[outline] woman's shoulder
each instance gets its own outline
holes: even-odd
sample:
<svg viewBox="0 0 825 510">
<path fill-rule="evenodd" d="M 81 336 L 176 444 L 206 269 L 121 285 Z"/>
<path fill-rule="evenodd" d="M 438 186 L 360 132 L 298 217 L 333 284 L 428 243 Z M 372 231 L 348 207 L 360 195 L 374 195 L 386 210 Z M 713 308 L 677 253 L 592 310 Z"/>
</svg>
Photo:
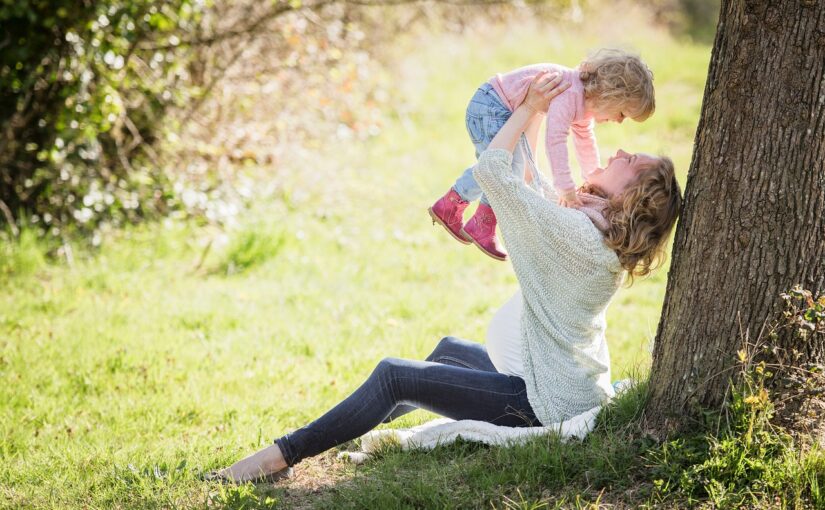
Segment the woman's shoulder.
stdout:
<svg viewBox="0 0 825 510">
<path fill-rule="evenodd" d="M 593 268 L 602 268 L 611 273 L 621 272 L 621 268 L 617 254 L 606 244 L 604 234 L 585 213 L 577 209 L 558 206 L 567 219 L 567 235 L 574 239 L 566 239 L 565 243 L 575 239 L 578 248 L 578 254 L 582 261 Z M 553 227 L 547 224 L 548 232 L 548 239 L 553 239 L 548 230 Z"/>
<path fill-rule="evenodd" d="M 594 254 L 600 259 L 610 263 L 615 262 L 618 267 L 618 257 L 613 249 L 608 247 L 605 241 L 605 234 L 588 215 L 581 211 L 575 210 L 579 217 L 584 231 Z"/>
</svg>

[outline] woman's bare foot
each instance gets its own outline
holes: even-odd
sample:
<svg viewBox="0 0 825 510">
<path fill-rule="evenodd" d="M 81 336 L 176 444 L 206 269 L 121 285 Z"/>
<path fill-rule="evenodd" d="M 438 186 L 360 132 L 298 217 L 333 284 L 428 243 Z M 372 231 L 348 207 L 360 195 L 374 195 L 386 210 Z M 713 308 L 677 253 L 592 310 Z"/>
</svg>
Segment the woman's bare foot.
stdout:
<svg viewBox="0 0 825 510">
<path fill-rule="evenodd" d="M 277 444 L 274 444 L 239 461 L 227 468 L 217 471 L 216 477 L 237 483 L 242 483 L 259 479 L 282 471 L 286 474 L 287 464 Z"/>
</svg>

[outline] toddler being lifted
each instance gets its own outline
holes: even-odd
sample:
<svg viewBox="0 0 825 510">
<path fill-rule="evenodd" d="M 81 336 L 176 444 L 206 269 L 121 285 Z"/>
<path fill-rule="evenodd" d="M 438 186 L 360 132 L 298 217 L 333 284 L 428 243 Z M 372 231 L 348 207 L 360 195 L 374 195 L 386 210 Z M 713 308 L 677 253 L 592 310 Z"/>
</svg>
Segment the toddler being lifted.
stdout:
<svg viewBox="0 0 825 510">
<path fill-rule="evenodd" d="M 471 99 L 466 112 L 466 125 L 478 158 L 518 105 L 522 103 L 533 80 L 540 73 L 558 73 L 570 87 L 552 101 L 546 114 L 546 153 L 552 170 L 553 182 L 563 204 L 572 207 L 580 205 L 568 162 L 567 139 L 572 130 L 574 146 L 583 178 L 600 165 L 598 149 L 593 128 L 594 122 L 614 121 L 621 124 L 626 117 L 641 122 L 651 116 L 655 108 L 653 74 L 638 56 L 617 49 L 600 49 L 574 69 L 551 63 L 535 64 L 497 75 L 482 85 Z M 471 166 L 465 170 L 448 192 L 429 209 L 433 222 L 441 224 L 457 240 L 465 244 L 473 243 L 489 256 L 499 260 L 506 260 L 506 254 L 496 238 L 496 218 L 474 178 Z M 523 173 L 525 166 L 525 148 L 522 144 L 514 151 L 513 171 Z M 463 213 L 469 202 L 480 198 L 480 203 L 473 217 L 464 226 Z M 533 151 L 538 125 L 527 128 Z"/>
</svg>

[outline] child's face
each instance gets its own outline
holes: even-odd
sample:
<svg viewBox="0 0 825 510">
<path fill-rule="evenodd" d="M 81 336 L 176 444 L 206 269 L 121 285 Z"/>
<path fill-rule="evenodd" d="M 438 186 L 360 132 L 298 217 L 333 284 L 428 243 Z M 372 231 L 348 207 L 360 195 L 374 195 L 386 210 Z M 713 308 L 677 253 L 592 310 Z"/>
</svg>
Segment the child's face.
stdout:
<svg viewBox="0 0 825 510">
<path fill-rule="evenodd" d="M 611 121 L 621 124 L 627 117 L 622 108 L 606 108 L 602 109 L 598 109 L 594 111 L 593 118 L 597 123 L 601 123 Z"/>
<path fill-rule="evenodd" d="M 657 160 L 655 156 L 648 155 L 643 153 L 631 154 L 619 149 L 616 154 L 608 159 L 608 164 L 606 168 L 598 168 L 591 173 L 587 178 L 587 182 L 600 188 L 606 192 L 609 196 L 613 196 L 622 192 L 630 183 L 634 182 L 640 171 L 645 167 Z"/>
</svg>

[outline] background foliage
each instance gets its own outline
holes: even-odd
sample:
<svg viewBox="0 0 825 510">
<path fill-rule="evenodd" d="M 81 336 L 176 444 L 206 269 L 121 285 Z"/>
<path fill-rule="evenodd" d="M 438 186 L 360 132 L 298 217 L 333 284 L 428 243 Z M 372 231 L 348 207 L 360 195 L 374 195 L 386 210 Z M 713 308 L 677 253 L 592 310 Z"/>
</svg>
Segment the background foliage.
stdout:
<svg viewBox="0 0 825 510">
<path fill-rule="evenodd" d="M 159 163 L 153 150 L 170 107 L 186 105 L 196 93 L 189 80 L 189 56 L 177 46 L 180 33 L 194 31 L 202 21 L 205 4 L 186 0 L 169 2 L 137 1 L 33 1 L 4 2 L 0 8 L 0 21 L 3 50 L 0 54 L 0 118 L 4 119 L 0 150 L 0 165 L 4 169 L 0 186 L 1 207 L 8 223 L 33 223 L 57 236 L 65 224 L 96 225 L 106 218 L 118 223 L 165 210 L 171 205 L 171 184 L 167 176 L 158 170 Z"/>
<path fill-rule="evenodd" d="M 488 1 L 424 3 L 387 1 L 299 0 L 238 1 L 226 0 L 25 0 L 0 2 L 0 164 L 0 219 L 15 235 L 21 226 L 32 225 L 36 233 L 64 239 L 68 231 L 79 230 L 95 245 L 110 227 L 171 214 L 197 217 L 209 223 L 230 224 L 261 184 L 288 160 L 312 159 L 312 153 L 329 140 L 363 140 L 378 133 L 391 112 L 403 112 L 406 98 L 398 94 L 387 65 L 391 59 L 390 42 L 417 29 L 460 31 L 468 22 L 519 16 L 511 5 Z M 649 0 L 658 17 L 681 32 L 699 34 L 713 25 L 717 0 Z M 551 1 L 531 3 L 527 12 L 547 19 L 582 16 L 579 2 Z"/>
<path fill-rule="evenodd" d="M 0 54 L 0 118 L 4 119 L 0 151 L 0 165 L 3 169 L 0 196 L 3 219 L 11 226 L 34 224 L 40 232 L 61 235 L 61 228 L 70 224 L 92 233 L 103 224 L 117 225 L 180 210 L 202 214 L 216 221 L 234 213 L 235 205 L 221 202 L 236 183 L 222 161 L 262 163 L 267 156 L 237 148 L 238 142 L 254 132 L 257 142 L 267 135 L 280 142 L 300 136 L 289 119 L 300 117 L 302 107 L 323 108 L 338 93 L 346 103 L 327 110 L 328 115 L 342 111 L 350 127 L 361 130 L 360 117 L 375 116 L 375 107 L 361 94 L 350 94 L 368 58 L 359 48 L 365 38 L 358 18 L 345 5 L 325 2 L 304 6 L 299 2 L 107 1 L 5 1 L 0 8 L 3 50 Z M 197 116 L 225 75 L 247 87 L 268 78 L 269 93 L 281 99 L 275 133 L 259 133 L 250 124 L 220 138 L 210 128 L 236 128 L 225 119 L 236 107 L 250 109 L 241 98 L 217 95 L 218 101 L 230 99 L 201 117 Z M 183 126 L 206 134 L 197 140 L 181 141 Z M 292 69 L 301 71 L 302 80 L 290 80 Z M 254 60 L 255 66 L 237 66 Z"/>
</svg>

